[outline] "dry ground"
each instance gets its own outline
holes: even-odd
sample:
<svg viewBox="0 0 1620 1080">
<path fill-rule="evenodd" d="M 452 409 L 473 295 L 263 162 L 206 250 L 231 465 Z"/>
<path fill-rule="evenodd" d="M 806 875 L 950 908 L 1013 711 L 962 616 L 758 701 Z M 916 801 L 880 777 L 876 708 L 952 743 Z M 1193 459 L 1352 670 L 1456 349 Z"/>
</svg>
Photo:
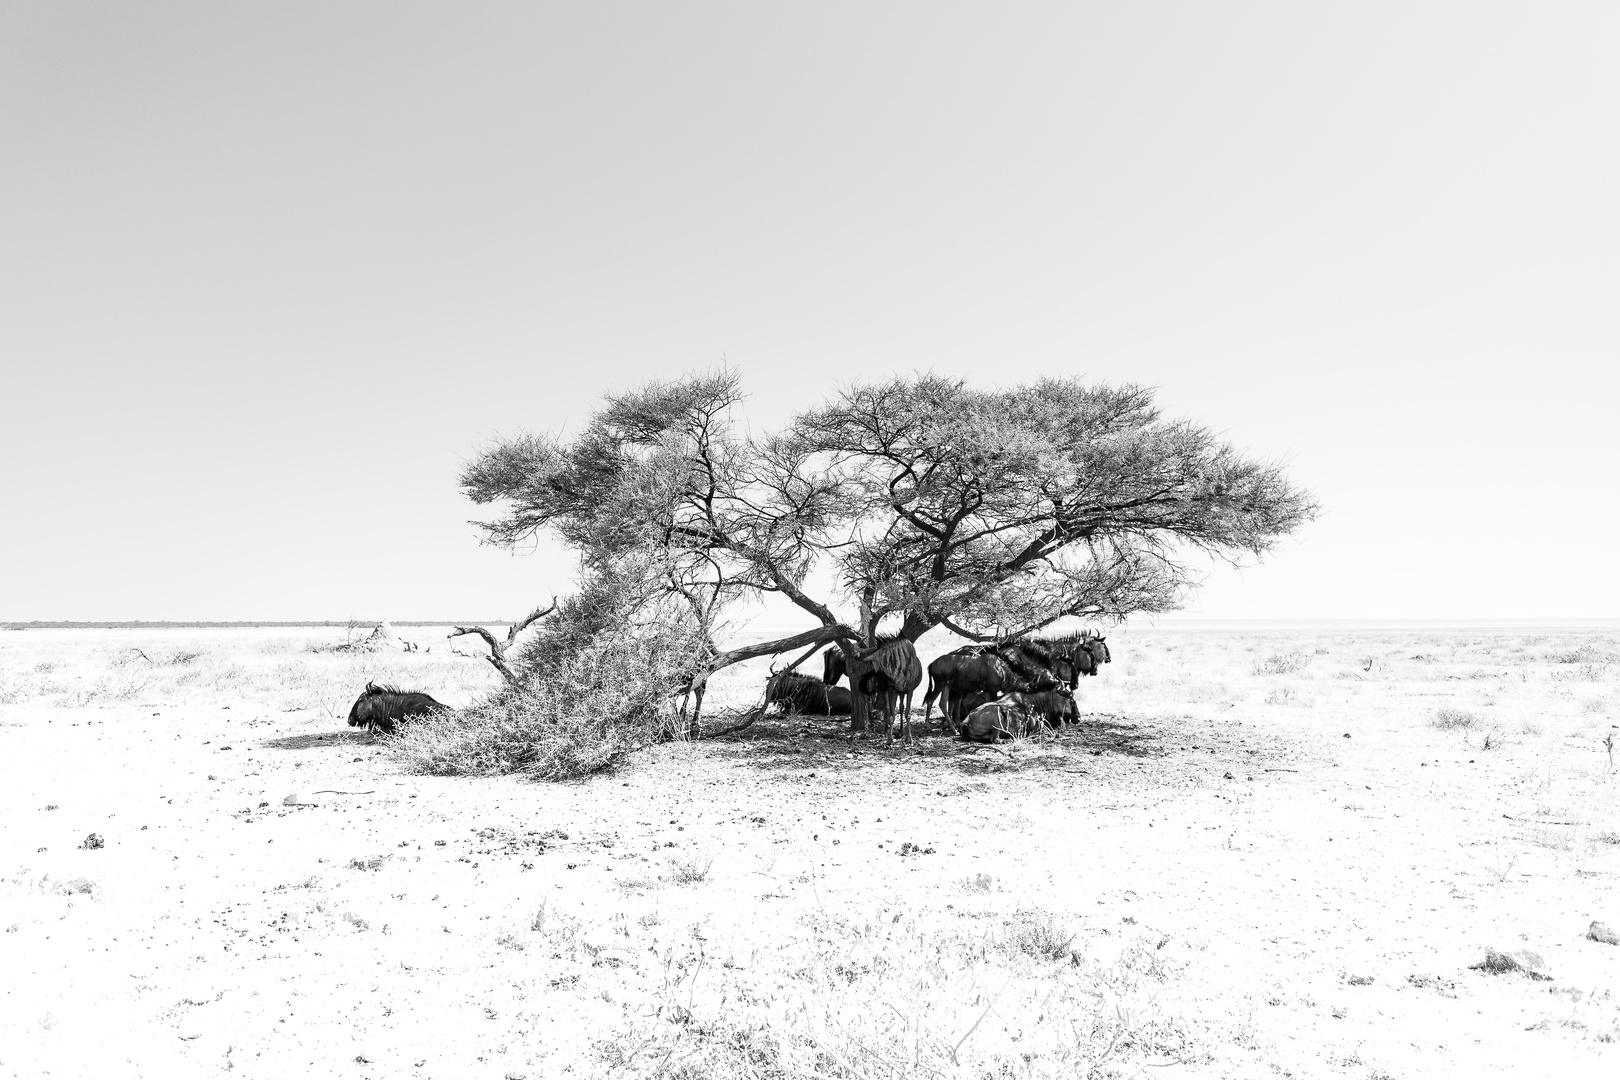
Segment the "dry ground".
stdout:
<svg viewBox="0 0 1620 1080">
<path fill-rule="evenodd" d="M 1620 928 L 1620 809 L 1612 741 L 1620 708 L 1620 640 L 1610 633 L 1119 632 L 1111 636 L 1116 662 L 1082 685 L 1083 724 L 1051 740 L 982 749 L 931 736 L 915 754 L 847 740 L 827 721 L 767 721 L 731 739 L 651 749 L 612 774 L 569 785 L 405 775 L 385 745 L 342 726 L 347 706 L 367 678 L 389 679 L 462 704 L 495 682 L 487 666 L 412 628 L 435 652 L 360 656 L 309 652 L 318 631 L 28 631 L 0 635 L 0 1076 L 184 1077 L 931 1076 L 1370 1077 L 1620 1075 L 1620 949 L 1584 938 L 1594 918 Z M 1489 948 L 1539 952 L 1547 978 L 1471 970 Z M 759 671 L 717 687 L 710 700 L 741 709 L 758 693 Z"/>
</svg>

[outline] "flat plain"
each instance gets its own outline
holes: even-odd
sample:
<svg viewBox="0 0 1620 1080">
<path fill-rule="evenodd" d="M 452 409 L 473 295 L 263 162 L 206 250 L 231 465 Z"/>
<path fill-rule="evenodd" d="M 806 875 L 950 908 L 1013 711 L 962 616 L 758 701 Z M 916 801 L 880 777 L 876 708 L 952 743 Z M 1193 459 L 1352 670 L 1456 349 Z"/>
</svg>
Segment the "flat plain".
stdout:
<svg viewBox="0 0 1620 1080">
<path fill-rule="evenodd" d="M 498 683 L 469 640 L 408 628 L 432 652 L 325 652 L 342 630 L 36 630 L 0 633 L 0 1076 L 188 1077 L 1328 1077 L 1620 1075 L 1620 948 L 1586 936 L 1594 920 L 1620 929 L 1619 635 L 1607 630 L 1114 631 L 1113 662 L 1079 688 L 1082 722 L 1050 737 L 973 747 L 931 733 L 917 751 L 887 750 L 824 719 L 770 718 L 728 738 L 655 746 L 581 783 L 411 775 L 385 741 L 345 727 L 347 708 L 367 680 L 388 681 L 463 705 Z M 747 709 L 762 692 L 763 664 L 725 672 L 709 696 L 715 710 Z M 1517 955 L 1525 971 L 1480 970 L 1488 950 Z M 924 659 L 950 646 L 925 637 Z"/>
</svg>

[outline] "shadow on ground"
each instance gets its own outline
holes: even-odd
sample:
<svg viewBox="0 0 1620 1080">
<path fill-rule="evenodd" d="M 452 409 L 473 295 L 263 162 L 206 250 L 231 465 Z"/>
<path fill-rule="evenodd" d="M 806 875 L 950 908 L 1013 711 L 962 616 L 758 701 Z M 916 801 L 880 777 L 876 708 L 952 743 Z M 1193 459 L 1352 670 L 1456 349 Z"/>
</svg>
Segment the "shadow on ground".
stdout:
<svg viewBox="0 0 1620 1080">
<path fill-rule="evenodd" d="M 898 740 L 887 750 L 882 735 L 869 733 L 851 738 L 847 720 L 799 716 L 766 716 L 744 730 L 704 742 L 708 753 L 719 760 L 758 769 L 788 772 L 847 772 L 909 764 L 927 770 L 948 770 L 971 775 L 1033 771 L 1077 771 L 1093 757 L 1111 755 L 1155 759 L 1166 754 L 1157 730 L 1129 717 L 1093 713 L 1083 722 L 1034 739 L 990 745 L 968 743 L 937 731 L 917 735 L 917 745 L 907 748 Z"/>
<path fill-rule="evenodd" d="M 265 740 L 260 745 L 265 749 L 304 750 L 327 746 L 368 746 L 377 745 L 379 741 L 375 735 L 361 730 L 344 730 L 301 735 L 287 736 Z"/>
</svg>

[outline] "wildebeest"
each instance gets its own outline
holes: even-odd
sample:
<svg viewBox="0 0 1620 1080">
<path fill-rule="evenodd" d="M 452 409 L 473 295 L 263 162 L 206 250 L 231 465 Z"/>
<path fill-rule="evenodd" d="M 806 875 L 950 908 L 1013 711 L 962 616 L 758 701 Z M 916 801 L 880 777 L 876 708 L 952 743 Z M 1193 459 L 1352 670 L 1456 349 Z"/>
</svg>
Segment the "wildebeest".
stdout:
<svg viewBox="0 0 1620 1080">
<path fill-rule="evenodd" d="M 1088 631 L 1084 641 L 1084 646 L 1088 654 L 1092 658 L 1093 666 L 1089 674 L 1095 675 L 1099 673 L 1101 665 L 1111 662 L 1111 654 L 1104 637 Z"/>
<path fill-rule="evenodd" d="M 1079 719 L 1078 705 L 1071 693 L 1060 689 L 1031 693 L 1022 695 L 1029 708 L 1050 724 L 1059 725 L 1066 723 L 1077 723 Z"/>
<path fill-rule="evenodd" d="M 886 736 L 885 747 L 892 747 L 895 712 L 899 708 L 905 743 L 909 746 L 913 741 L 910 714 L 913 695 L 923 679 L 923 668 L 912 643 L 903 636 L 856 656 L 850 666 L 850 677 L 859 687 L 862 693 L 872 697 L 884 719 Z"/>
<path fill-rule="evenodd" d="M 848 672 L 847 658 L 841 649 L 835 645 L 827 646 L 823 656 L 824 671 L 822 680 L 829 686 L 837 685 Z M 874 639 L 874 648 L 880 648 L 903 638 L 898 634 L 877 634 Z"/>
<path fill-rule="evenodd" d="M 1045 648 L 1053 654 L 1067 657 L 1075 664 L 1077 675 L 1097 675 L 1102 664 L 1110 662 L 1111 658 L 1105 638 L 1092 630 L 1085 630 L 1080 632 L 1053 637 L 1026 639 L 1031 643 Z M 1077 683 L 1071 683 L 1071 689 L 1075 687 Z"/>
<path fill-rule="evenodd" d="M 392 686 L 368 683 L 364 691 L 354 704 L 348 718 L 348 725 L 354 727 L 366 727 L 370 732 L 394 733 L 396 725 L 445 707 L 426 693 L 402 691 Z"/>
<path fill-rule="evenodd" d="M 987 646 L 970 645 L 962 647 L 936 658 L 927 667 L 928 685 L 924 700 L 924 722 L 925 727 L 931 716 L 931 710 L 934 700 L 939 698 L 942 715 L 948 724 L 951 714 L 949 684 L 954 673 L 966 660 L 980 656 L 987 650 Z"/>
<path fill-rule="evenodd" d="M 983 692 L 993 695 L 1054 689 L 1063 684 L 1061 680 L 1049 672 L 1027 664 L 1019 665 L 1009 660 L 1010 650 L 1003 650 L 974 657 L 965 658 L 947 679 L 947 723 L 958 723 L 966 714 L 963 706 L 970 695 Z"/>
<path fill-rule="evenodd" d="M 781 703 L 785 711 L 811 715 L 849 715 L 852 711 L 852 696 L 850 691 L 842 687 L 830 686 L 814 677 L 791 671 L 772 672 L 766 685 L 766 704 Z"/>
<path fill-rule="evenodd" d="M 1010 693 L 973 709 L 965 718 L 962 727 L 963 740 L 991 743 L 1001 738 L 1014 738 L 1037 733 L 1043 726 L 1043 721 L 1026 694 Z"/>
</svg>

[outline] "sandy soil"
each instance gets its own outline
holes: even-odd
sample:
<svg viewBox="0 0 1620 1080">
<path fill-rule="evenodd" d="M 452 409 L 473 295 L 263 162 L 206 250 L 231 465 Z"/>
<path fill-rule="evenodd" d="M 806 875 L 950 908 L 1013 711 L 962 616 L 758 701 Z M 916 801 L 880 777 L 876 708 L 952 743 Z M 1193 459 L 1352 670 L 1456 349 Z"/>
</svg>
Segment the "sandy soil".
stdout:
<svg viewBox="0 0 1620 1080">
<path fill-rule="evenodd" d="M 1609 748 L 1620 698 L 1620 642 L 1599 633 L 1114 633 L 1114 663 L 1081 687 L 1084 722 L 1053 739 L 991 749 L 931 736 L 917 752 L 885 751 L 824 721 L 770 720 L 729 739 L 653 748 L 614 773 L 569 785 L 405 775 L 385 745 L 343 727 L 342 714 L 366 678 L 389 678 L 458 704 L 494 682 L 477 659 L 436 652 L 359 657 L 307 652 L 318 634 L 124 631 L 0 634 L 0 1076 L 472 1077 L 786 1075 L 1517 1076 L 1620 1075 L 1620 948 L 1585 938 L 1593 919 L 1620 929 L 1620 785 Z M 1472 970 L 1489 948 L 1537 952 L 1543 977 Z M 758 693 L 759 672 L 735 672 L 710 698 L 741 707 Z M 1030 927 L 1060 936 L 1056 947 L 1031 946 Z"/>
</svg>

